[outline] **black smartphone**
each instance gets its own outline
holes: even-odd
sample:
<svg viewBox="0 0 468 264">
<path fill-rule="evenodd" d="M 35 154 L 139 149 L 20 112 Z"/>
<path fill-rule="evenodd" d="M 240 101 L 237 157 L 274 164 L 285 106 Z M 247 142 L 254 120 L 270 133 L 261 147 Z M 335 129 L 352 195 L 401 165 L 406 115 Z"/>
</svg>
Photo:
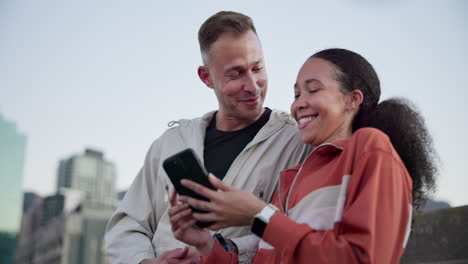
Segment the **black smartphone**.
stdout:
<svg viewBox="0 0 468 264">
<path fill-rule="evenodd" d="M 163 167 L 170 179 L 175 189 L 179 195 L 187 195 L 199 200 L 209 201 L 206 197 L 202 196 L 183 186 L 180 182 L 181 179 L 188 179 L 211 189 L 216 190 L 209 181 L 207 172 L 192 149 L 188 148 L 171 156 L 164 160 Z M 212 222 L 197 222 L 197 226 L 202 228 L 213 224 Z M 207 212 L 193 208 L 192 209 L 193 211 L 202 213 Z"/>
</svg>

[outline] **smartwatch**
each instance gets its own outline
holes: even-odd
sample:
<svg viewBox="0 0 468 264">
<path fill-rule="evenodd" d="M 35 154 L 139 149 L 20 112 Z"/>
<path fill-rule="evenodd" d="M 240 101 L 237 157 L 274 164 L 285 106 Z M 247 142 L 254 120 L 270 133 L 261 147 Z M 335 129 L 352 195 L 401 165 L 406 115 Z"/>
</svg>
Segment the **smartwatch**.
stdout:
<svg viewBox="0 0 468 264">
<path fill-rule="evenodd" d="M 277 212 L 278 212 L 278 208 L 271 204 L 269 204 L 263 208 L 255 217 L 251 228 L 252 233 L 253 233 L 262 238 L 263 236 L 264 231 L 272 216 Z"/>
</svg>

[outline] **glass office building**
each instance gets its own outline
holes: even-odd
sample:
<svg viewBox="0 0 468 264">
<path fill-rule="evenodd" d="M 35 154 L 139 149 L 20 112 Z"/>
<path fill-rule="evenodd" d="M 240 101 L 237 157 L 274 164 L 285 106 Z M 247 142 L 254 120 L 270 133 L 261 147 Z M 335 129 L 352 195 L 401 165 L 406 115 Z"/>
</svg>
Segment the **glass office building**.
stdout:
<svg viewBox="0 0 468 264">
<path fill-rule="evenodd" d="M 26 136 L 18 131 L 15 123 L 7 120 L 0 114 L 0 214 L 2 215 L 2 219 L 0 222 L 0 232 L 16 233 L 19 232 L 23 202 L 22 182 L 25 157 Z"/>
</svg>

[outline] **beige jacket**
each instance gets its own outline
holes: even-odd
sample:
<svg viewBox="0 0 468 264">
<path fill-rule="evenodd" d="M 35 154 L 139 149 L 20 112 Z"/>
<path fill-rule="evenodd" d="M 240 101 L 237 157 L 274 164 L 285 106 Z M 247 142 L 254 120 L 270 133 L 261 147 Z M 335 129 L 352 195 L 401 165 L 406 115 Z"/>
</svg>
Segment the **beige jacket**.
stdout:
<svg viewBox="0 0 468 264">
<path fill-rule="evenodd" d="M 184 244 L 173 237 L 168 216 L 168 200 L 166 188 L 172 191 L 172 185 L 162 166 L 162 162 L 168 157 L 186 148 L 193 148 L 203 163 L 203 151 L 205 131 L 214 112 L 210 112 L 199 118 L 191 120 L 180 120 L 177 126 L 169 129 L 151 145 L 142 168 L 134 180 L 125 197 L 109 221 L 106 230 L 105 239 L 107 252 L 110 263 L 122 263 L 129 264 L 138 263 L 144 259 L 150 259 L 168 250 L 185 246 Z M 302 162 L 312 149 L 301 142 L 299 132 L 293 119 L 287 113 L 273 110 L 269 120 L 264 126 L 233 162 L 223 181 L 230 185 L 253 193 L 260 198 L 269 202 L 275 190 L 276 184 L 281 171 Z M 234 240 L 239 248 L 239 259 L 241 263 L 249 262 L 256 249 L 251 247 L 257 242 L 255 236 L 245 236 L 250 234 L 250 227 L 236 227 L 219 230 L 225 238 L 242 238 Z"/>
</svg>

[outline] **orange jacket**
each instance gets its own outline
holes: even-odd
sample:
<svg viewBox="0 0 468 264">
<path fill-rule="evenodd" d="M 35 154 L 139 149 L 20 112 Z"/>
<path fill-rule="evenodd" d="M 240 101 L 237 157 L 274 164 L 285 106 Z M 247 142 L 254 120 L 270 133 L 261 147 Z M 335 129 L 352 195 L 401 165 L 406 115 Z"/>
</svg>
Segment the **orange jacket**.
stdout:
<svg viewBox="0 0 468 264">
<path fill-rule="evenodd" d="M 403 163 L 394 149 L 388 137 L 381 131 L 371 128 L 364 128 L 358 130 L 348 139 L 318 146 L 303 164 L 282 172 L 278 190 L 273 199 L 273 203 L 280 208 L 280 212 L 274 215 L 265 229 L 264 236 L 260 243 L 253 263 L 399 263 L 410 232 L 412 209 L 412 181 Z M 213 252 L 208 257 L 202 257 L 203 263 L 237 263 L 237 255 L 227 252 L 216 242 Z"/>
</svg>

